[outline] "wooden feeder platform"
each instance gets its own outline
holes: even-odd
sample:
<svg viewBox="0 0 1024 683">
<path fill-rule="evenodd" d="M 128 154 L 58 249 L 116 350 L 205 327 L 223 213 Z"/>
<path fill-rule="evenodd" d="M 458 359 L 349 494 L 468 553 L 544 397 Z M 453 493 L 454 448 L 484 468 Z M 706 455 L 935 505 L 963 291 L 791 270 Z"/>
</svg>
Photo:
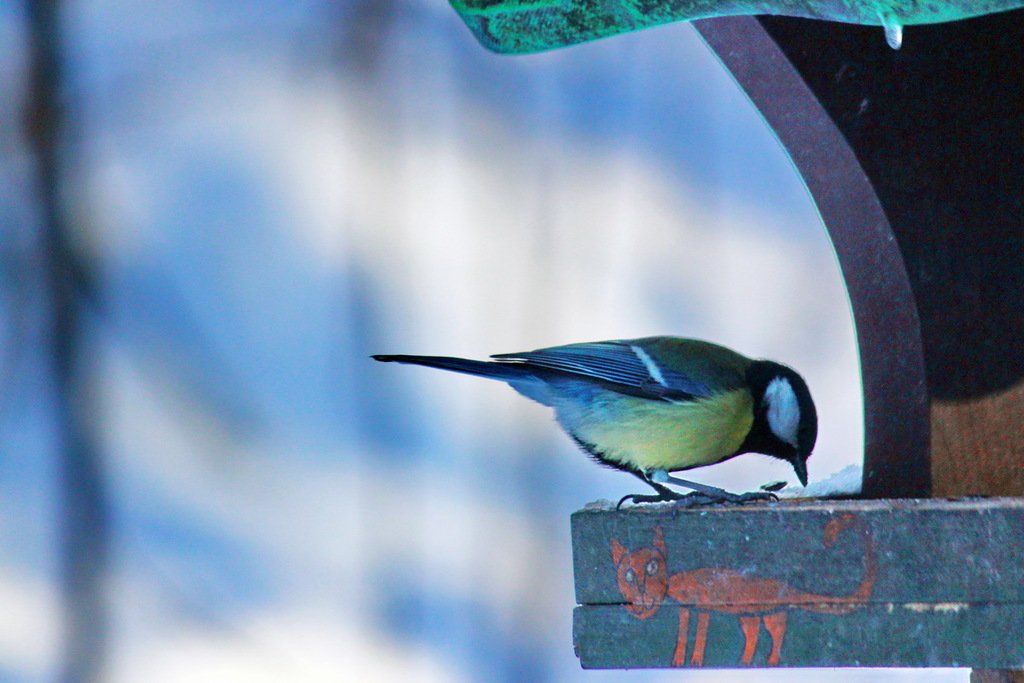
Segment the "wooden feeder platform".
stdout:
<svg viewBox="0 0 1024 683">
<path fill-rule="evenodd" d="M 808 186 L 836 248 L 857 329 L 864 385 L 865 443 L 862 500 L 804 500 L 693 510 L 662 505 L 621 510 L 592 505 L 571 517 L 577 595 L 573 642 L 585 668 L 790 666 L 797 667 L 972 667 L 975 683 L 1024 680 L 1024 497 L 1024 460 L 1024 10 L 908 30 L 902 50 L 894 51 L 879 39 L 876 28 L 780 17 L 726 17 L 696 21 L 695 26 L 773 128 Z"/>
<path fill-rule="evenodd" d="M 915 21 L 978 15 L 970 19 L 907 27 L 899 51 L 886 44 L 873 18 L 848 15 L 855 2 L 768 3 L 780 12 L 842 19 L 844 23 L 779 16 L 717 16 L 692 23 L 775 132 L 808 187 L 833 242 L 850 298 L 861 358 L 865 423 L 863 500 L 794 501 L 691 510 L 656 505 L 620 511 L 594 505 L 572 515 L 576 591 L 575 643 L 582 665 L 589 668 L 785 666 L 970 666 L 973 681 L 1024 681 L 1024 501 L 1024 452 L 1024 11 L 1017 0 L 981 4 L 946 0 L 887 4 Z M 736 3 L 629 2 L 625 0 L 552 2 L 451 0 L 485 45 L 506 52 L 548 48 L 679 18 L 739 11 Z"/>
<path fill-rule="evenodd" d="M 591 505 L 571 516 L 577 603 L 574 614 L 574 644 L 583 668 L 604 668 L 785 666 L 790 667 L 930 667 L 1019 668 L 1024 660 L 1024 499 L 997 498 L 957 500 L 924 499 L 819 501 L 797 500 L 679 511 L 667 504 L 616 511 L 612 505 Z"/>
<path fill-rule="evenodd" d="M 856 325 L 864 385 L 865 443 L 862 500 L 806 500 L 695 510 L 656 506 L 618 511 L 594 505 L 572 516 L 577 602 L 573 640 L 582 665 L 588 668 L 787 666 L 800 667 L 972 667 L 975 683 L 1024 680 L 1024 498 L 1024 452 L 1024 10 L 908 30 L 902 50 L 893 51 L 868 27 L 777 17 L 725 17 L 694 22 L 697 29 L 751 98 L 789 153 L 818 206 L 839 258 Z"/>
</svg>

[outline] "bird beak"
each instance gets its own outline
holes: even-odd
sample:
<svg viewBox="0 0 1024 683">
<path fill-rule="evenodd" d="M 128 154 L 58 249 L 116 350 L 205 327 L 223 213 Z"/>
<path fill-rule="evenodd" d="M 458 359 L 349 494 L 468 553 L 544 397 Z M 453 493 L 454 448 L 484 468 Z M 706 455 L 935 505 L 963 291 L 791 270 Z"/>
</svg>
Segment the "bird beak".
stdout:
<svg viewBox="0 0 1024 683">
<path fill-rule="evenodd" d="M 806 487 L 808 483 L 808 475 L 806 461 L 801 459 L 794 459 L 791 463 L 796 474 L 802 486 Z"/>
</svg>

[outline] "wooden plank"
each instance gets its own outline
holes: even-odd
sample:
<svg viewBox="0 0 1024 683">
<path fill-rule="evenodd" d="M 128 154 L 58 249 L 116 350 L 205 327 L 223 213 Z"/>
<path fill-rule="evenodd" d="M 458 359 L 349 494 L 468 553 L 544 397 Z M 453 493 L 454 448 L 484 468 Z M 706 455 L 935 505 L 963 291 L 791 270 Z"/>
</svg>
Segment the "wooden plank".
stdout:
<svg viewBox="0 0 1024 683">
<path fill-rule="evenodd" d="M 589 506 L 571 517 L 578 607 L 574 619 L 575 647 L 584 667 L 733 666 L 748 664 L 799 666 L 963 666 L 1006 669 L 1024 664 L 1024 502 L 1020 499 L 801 501 L 677 511 L 670 506 L 649 506 L 617 511 L 609 506 Z"/>
<path fill-rule="evenodd" d="M 976 669 L 971 672 L 970 683 L 1024 683 L 1024 671 Z"/>
<path fill-rule="evenodd" d="M 1024 498 L 951 501 L 934 499 L 900 500 L 790 502 L 675 511 L 668 505 L 640 507 L 617 511 L 592 506 L 572 515 L 575 578 L 578 604 L 621 604 L 623 600 L 615 575 L 610 546 L 613 538 L 629 550 L 652 546 L 655 528 L 660 528 L 668 550 L 669 567 L 674 570 L 707 567 L 725 567 L 750 576 L 768 575 L 782 582 L 832 596 L 852 591 L 864 569 L 866 545 L 872 545 L 877 563 L 877 577 L 869 602 L 1024 602 Z M 823 533 L 830 522 L 852 514 L 851 527 L 827 545 Z"/>
<path fill-rule="evenodd" d="M 1001 496 L 1024 496 L 1024 378 L 1013 386 L 966 399 L 934 400 L 931 408 L 933 453 L 941 454 L 931 462 L 934 495 L 966 495 L 972 493 Z M 954 455 L 970 452 L 973 466 L 963 466 L 963 460 Z M 1020 249 L 1024 252 L 1024 238 L 1022 238 Z"/>
<path fill-rule="evenodd" d="M 574 644 L 583 668 L 659 668 L 676 667 L 732 668 L 746 666 L 823 667 L 961 667 L 1018 668 L 1024 664 L 1024 604 L 980 604 L 931 611 L 919 603 L 910 605 L 871 604 L 845 615 L 831 615 L 795 608 L 780 608 L 757 617 L 667 605 L 647 620 L 635 618 L 619 605 L 581 605 L 574 610 Z M 706 633 L 701 635 L 700 619 L 707 619 Z"/>
</svg>

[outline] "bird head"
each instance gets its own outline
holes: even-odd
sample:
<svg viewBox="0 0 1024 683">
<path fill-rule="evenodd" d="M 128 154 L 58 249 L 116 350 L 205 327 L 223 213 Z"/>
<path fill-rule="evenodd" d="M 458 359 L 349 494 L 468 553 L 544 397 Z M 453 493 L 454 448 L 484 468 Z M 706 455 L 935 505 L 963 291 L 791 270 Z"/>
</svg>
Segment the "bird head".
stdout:
<svg viewBox="0 0 1024 683">
<path fill-rule="evenodd" d="M 744 446 L 744 451 L 758 452 L 784 460 L 790 463 L 802 485 L 806 486 L 808 481 L 807 462 L 817 439 L 817 416 L 814 403 L 806 383 L 800 375 L 792 369 L 778 363 L 763 360 L 753 362 L 747 372 L 747 377 L 754 403 L 755 422 Z"/>
</svg>

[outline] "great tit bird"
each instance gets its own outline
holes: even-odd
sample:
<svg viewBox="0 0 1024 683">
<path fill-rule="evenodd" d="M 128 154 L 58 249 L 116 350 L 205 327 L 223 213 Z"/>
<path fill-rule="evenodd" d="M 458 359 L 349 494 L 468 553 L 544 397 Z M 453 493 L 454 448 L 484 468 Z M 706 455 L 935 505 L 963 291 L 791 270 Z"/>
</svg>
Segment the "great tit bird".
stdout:
<svg viewBox="0 0 1024 683">
<path fill-rule="evenodd" d="M 751 451 L 789 461 L 802 485 L 807 486 L 807 460 L 818 436 L 816 410 L 807 385 L 797 371 L 773 361 L 751 359 L 722 346 L 700 340 L 661 336 L 571 344 L 518 353 L 498 354 L 485 361 L 448 357 L 405 355 L 374 355 L 374 360 L 421 365 L 505 381 L 520 394 L 553 408 L 559 424 L 583 450 L 601 463 L 636 475 L 656 491 L 656 495 L 630 494 L 618 502 L 641 503 L 700 498 L 704 501 L 740 502 L 775 497 L 762 491 L 735 495 L 721 489 L 673 477 L 669 473 L 714 464 Z M 684 496 L 664 484 L 680 485 L 695 492 Z"/>
</svg>

